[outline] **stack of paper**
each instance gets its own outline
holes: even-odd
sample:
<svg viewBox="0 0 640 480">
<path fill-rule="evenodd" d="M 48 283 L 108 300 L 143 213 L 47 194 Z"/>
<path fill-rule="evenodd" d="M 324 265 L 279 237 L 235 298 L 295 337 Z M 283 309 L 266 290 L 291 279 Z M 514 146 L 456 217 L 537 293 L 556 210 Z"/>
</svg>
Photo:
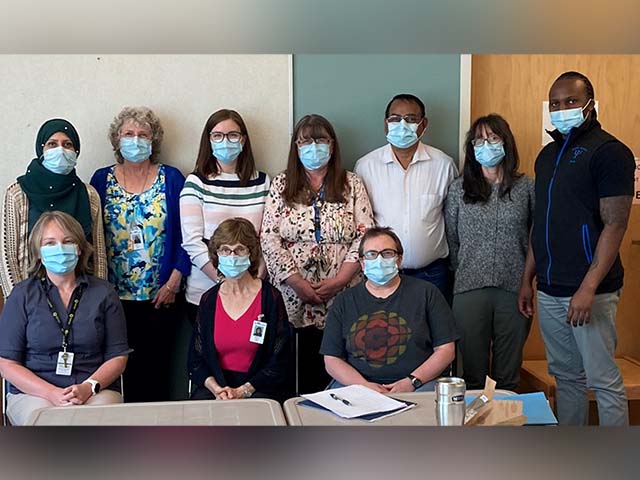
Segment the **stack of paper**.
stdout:
<svg viewBox="0 0 640 480">
<path fill-rule="evenodd" d="M 306 400 L 299 403 L 300 405 L 326 409 L 343 418 L 350 419 L 359 419 L 373 421 L 395 414 L 400 413 L 413 407 L 416 403 L 400 401 L 384 395 L 362 385 L 351 385 L 343 387 L 327 390 L 312 394 L 302 395 Z"/>
</svg>

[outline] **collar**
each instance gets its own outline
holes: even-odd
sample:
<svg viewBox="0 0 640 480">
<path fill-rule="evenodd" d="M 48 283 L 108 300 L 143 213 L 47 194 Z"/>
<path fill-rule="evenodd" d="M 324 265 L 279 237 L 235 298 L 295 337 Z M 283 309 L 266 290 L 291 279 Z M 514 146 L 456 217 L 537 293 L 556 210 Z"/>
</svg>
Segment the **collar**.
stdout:
<svg viewBox="0 0 640 480">
<path fill-rule="evenodd" d="M 431 156 L 428 154 L 427 149 L 425 144 L 419 141 L 418 142 L 418 147 L 414 153 L 412 160 L 409 165 L 422 161 L 427 161 L 431 159 Z M 398 163 L 397 159 L 390 144 L 386 144 L 383 156 L 383 161 L 385 164 L 394 163 Z"/>
<path fill-rule="evenodd" d="M 76 286 L 78 286 L 82 285 L 86 287 L 89 283 L 89 281 L 88 277 L 86 273 L 81 273 L 76 275 Z M 45 282 L 47 289 L 50 289 L 54 285 L 46 274 L 44 276 Z"/>
<path fill-rule="evenodd" d="M 597 113 L 593 109 L 591 114 L 590 114 L 588 119 L 584 123 L 578 127 L 573 129 L 570 131 L 571 137 L 572 142 L 581 136 L 593 130 L 601 127 L 601 125 L 597 119 Z M 564 143 L 566 136 L 564 136 L 556 129 L 551 131 L 547 130 L 545 131 L 552 137 L 554 141 L 560 145 Z"/>
</svg>

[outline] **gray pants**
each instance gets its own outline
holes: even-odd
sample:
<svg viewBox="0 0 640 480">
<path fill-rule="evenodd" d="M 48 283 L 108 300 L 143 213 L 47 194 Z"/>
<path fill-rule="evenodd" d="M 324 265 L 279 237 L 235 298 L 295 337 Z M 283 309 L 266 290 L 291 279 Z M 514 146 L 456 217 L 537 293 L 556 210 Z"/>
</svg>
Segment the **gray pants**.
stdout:
<svg viewBox="0 0 640 480">
<path fill-rule="evenodd" d="M 594 391 L 598 407 L 599 425 L 624 426 L 628 425 L 628 405 L 623 380 L 614 358 L 617 340 L 615 320 L 619 298 L 619 293 L 600 294 L 595 296 L 591 312 L 590 323 L 575 327 L 567 323 L 567 314 L 571 297 L 554 297 L 538 291 L 538 317 L 546 351 L 549 374 L 555 377 L 557 385 L 557 408 L 558 420 L 561 425 L 588 425 L 588 404 L 587 389 Z"/>
<path fill-rule="evenodd" d="M 464 378 L 468 389 L 483 389 L 487 375 L 496 380 L 498 389 L 515 390 L 519 382 L 523 348 L 530 330 L 531 321 L 519 313 L 517 306 L 517 294 L 498 288 L 487 287 L 453 295 L 453 306 L 454 316 L 461 330 L 462 337 L 460 343 Z"/>
<path fill-rule="evenodd" d="M 50 408 L 55 406 L 46 399 L 34 395 L 22 394 L 13 394 L 9 393 L 7 396 L 7 416 L 12 425 L 16 426 L 29 425 L 37 411 L 44 408 Z M 90 397 L 84 405 L 102 405 L 119 403 L 123 402 L 122 395 L 118 392 L 108 389 L 104 389 L 94 396 Z"/>
</svg>

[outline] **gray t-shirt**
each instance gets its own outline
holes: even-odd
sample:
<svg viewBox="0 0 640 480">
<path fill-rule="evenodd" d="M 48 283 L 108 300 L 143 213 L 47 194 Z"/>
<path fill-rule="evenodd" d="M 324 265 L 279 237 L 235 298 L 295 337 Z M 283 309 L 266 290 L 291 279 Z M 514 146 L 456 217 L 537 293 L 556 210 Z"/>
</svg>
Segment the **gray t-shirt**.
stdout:
<svg viewBox="0 0 640 480">
<path fill-rule="evenodd" d="M 435 347 L 457 340 L 459 336 L 451 310 L 438 288 L 426 281 L 401 275 L 401 283 L 397 290 L 387 298 L 377 298 L 367 290 L 364 282 L 339 294 L 329 311 L 324 332 L 320 353 L 341 358 L 351 365 L 367 380 L 378 383 L 391 383 L 405 377 L 418 367 L 432 354 Z"/>
</svg>

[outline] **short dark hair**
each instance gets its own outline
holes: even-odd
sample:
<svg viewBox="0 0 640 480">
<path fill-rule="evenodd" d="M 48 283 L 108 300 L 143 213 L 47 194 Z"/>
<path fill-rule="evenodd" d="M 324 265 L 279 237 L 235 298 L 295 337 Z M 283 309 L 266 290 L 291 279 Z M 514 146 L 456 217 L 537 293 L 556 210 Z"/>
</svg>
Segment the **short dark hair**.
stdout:
<svg viewBox="0 0 640 480">
<path fill-rule="evenodd" d="M 416 96 L 412 94 L 402 93 L 404 94 L 398 94 L 393 97 L 389 102 L 386 107 L 385 112 L 385 119 L 389 116 L 390 109 L 392 104 L 396 101 L 400 101 L 411 102 L 417 104 L 420 108 L 422 117 L 426 117 L 426 111 L 424 103 Z"/>
<path fill-rule="evenodd" d="M 574 71 L 568 71 L 561 74 L 554 82 L 554 84 L 560 80 L 569 79 L 581 80 L 584 83 L 588 97 L 594 100 L 594 89 L 592 84 L 590 80 L 586 76 L 581 73 Z"/>
<path fill-rule="evenodd" d="M 403 247 L 399 238 L 392 229 L 391 227 L 385 227 L 377 226 L 368 229 L 362 237 L 360 242 L 358 251 L 359 257 L 363 257 L 364 253 L 364 246 L 365 242 L 369 239 L 387 235 L 389 237 L 394 241 L 398 255 L 403 255 Z"/>
</svg>

